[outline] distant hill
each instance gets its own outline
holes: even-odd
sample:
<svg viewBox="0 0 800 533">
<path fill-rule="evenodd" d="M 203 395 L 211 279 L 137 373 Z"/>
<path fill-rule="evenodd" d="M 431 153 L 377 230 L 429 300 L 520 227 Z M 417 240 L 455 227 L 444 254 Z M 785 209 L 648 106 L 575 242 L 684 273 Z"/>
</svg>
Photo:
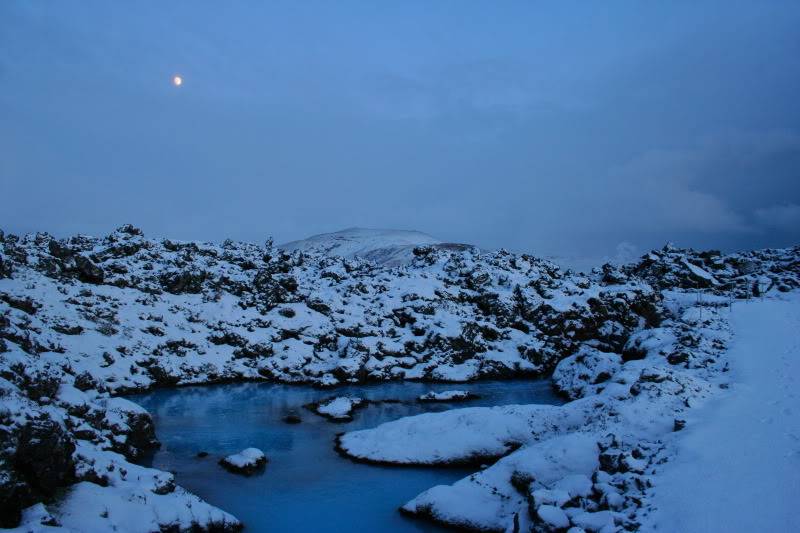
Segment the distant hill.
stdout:
<svg viewBox="0 0 800 533">
<path fill-rule="evenodd" d="M 280 245 L 279 248 L 286 251 L 300 251 L 320 253 L 331 256 L 364 258 L 384 266 L 396 266 L 408 263 L 413 258 L 413 248 L 420 246 L 431 246 L 444 249 L 469 249 L 472 245 L 445 243 L 427 234 L 418 231 L 385 229 L 350 228 L 336 232 L 315 235 L 306 239 L 294 241 Z"/>
</svg>

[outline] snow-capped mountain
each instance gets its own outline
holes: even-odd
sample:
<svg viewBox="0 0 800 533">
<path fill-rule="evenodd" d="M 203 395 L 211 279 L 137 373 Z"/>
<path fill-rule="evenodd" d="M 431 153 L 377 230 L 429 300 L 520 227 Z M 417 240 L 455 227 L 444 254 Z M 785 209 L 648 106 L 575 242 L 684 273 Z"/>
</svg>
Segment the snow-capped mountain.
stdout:
<svg viewBox="0 0 800 533">
<path fill-rule="evenodd" d="M 448 249 L 468 249 L 469 245 L 445 243 L 427 234 L 418 231 L 362 228 L 350 228 L 340 231 L 315 235 L 306 239 L 289 242 L 278 247 L 286 252 L 299 251 L 348 258 L 360 257 L 385 266 L 397 266 L 410 263 L 414 256 L 413 249 L 420 246 L 430 246 Z"/>
</svg>

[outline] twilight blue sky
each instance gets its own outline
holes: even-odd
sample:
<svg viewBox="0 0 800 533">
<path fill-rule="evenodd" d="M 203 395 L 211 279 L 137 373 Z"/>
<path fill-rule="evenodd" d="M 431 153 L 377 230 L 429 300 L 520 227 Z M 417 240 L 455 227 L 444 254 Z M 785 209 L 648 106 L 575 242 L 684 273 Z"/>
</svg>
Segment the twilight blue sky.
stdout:
<svg viewBox="0 0 800 533">
<path fill-rule="evenodd" d="M 800 243 L 800 3 L 794 1 L 546 2 L 410 1 L 406 2 L 92 1 L 2 0 L 0 10 L 0 228 L 10 232 L 103 233 L 130 221 L 150 234 L 177 238 L 262 240 L 270 234 L 279 242 L 351 226 L 417 229 L 445 239 L 547 254 L 612 257 L 621 241 L 641 250 L 671 241 L 690 246 L 736 248 Z M 174 73 L 185 77 L 180 89 L 170 85 Z"/>
</svg>

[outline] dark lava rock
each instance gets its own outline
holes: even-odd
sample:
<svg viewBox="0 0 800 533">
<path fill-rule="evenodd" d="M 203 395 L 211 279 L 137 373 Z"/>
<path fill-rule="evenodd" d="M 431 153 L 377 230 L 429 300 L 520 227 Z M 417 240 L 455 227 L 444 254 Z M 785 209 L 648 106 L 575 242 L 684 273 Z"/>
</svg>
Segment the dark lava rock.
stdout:
<svg viewBox="0 0 800 533">
<path fill-rule="evenodd" d="M 184 271 L 182 272 L 173 272 L 163 274 L 160 278 L 160 282 L 163 289 L 173 294 L 190 293 L 196 294 L 202 292 L 203 287 L 203 283 L 207 278 L 207 273 L 203 271 Z"/>
<path fill-rule="evenodd" d="M 10 278 L 12 273 L 12 269 L 10 263 L 3 258 L 0 254 L 0 279 L 5 278 Z"/>
<path fill-rule="evenodd" d="M 62 260 L 70 258 L 74 255 L 74 251 L 67 246 L 63 245 L 56 239 L 51 239 L 48 244 L 48 248 L 49 252 L 52 256 Z"/>
<path fill-rule="evenodd" d="M 94 378 L 87 370 L 82 373 L 77 375 L 74 382 L 74 387 L 84 392 L 90 390 L 98 388 L 98 383 Z"/>
<path fill-rule="evenodd" d="M 82 255 L 75 255 L 75 262 L 78 275 L 80 280 L 88 283 L 99 284 L 103 283 L 104 279 L 104 272 L 100 267 L 95 264 L 88 258 Z"/>
<path fill-rule="evenodd" d="M 689 359 L 689 356 L 686 352 L 677 351 L 668 355 L 667 358 L 668 362 L 672 365 L 676 365 L 683 364 L 687 363 Z"/>
<path fill-rule="evenodd" d="M 55 421 L 48 419 L 30 420 L 16 431 L 16 444 L 14 454 L 3 461 L 11 463 L 14 471 L 6 471 L 5 464 L 0 471 L 0 526 L 14 526 L 19 522 L 21 510 L 37 502 L 53 497 L 58 489 L 74 481 L 75 475 L 75 465 L 72 457 L 75 447 L 73 440 Z M 0 438 L 4 448 L 14 447 L 13 436 L 5 432 Z"/>
<path fill-rule="evenodd" d="M 288 318 L 292 318 L 296 316 L 296 312 L 291 308 L 282 308 L 277 312 L 282 316 Z"/>
<path fill-rule="evenodd" d="M 634 360 L 640 360 L 645 358 L 647 354 L 647 351 L 638 346 L 628 346 L 623 350 L 622 355 L 622 359 L 626 362 Z"/>
<path fill-rule="evenodd" d="M 623 454 L 611 452 L 602 452 L 599 456 L 600 469 L 611 474 L 619 472 L 626 472 L 627 468 L 625 464 Z"/>
<path fill-rule="evenodd" d="M 18 309 L 33 316 L 41 306 L 40 304 L 29 298 L 18 298 L 12 295 L 4 293 L 0 293 L 0 300 L 6 303 L 11 307 Z"/>
<path fill-rule="evenodd" d="M 52 327 L 53 330 L 66 335 L 80 335 L 84 330 L 82 326 L 76 325 L 72 326 L 57 324 Z"/>
<path fill-rule="evenodd" d="M 129 447 L 133 448 L 131 455 L 133 459 L 139 457 L 144 450 L 159 448 L 161 445 L 156 436 L 154 424 L 149 414 L 144 413 L 140 414 L 132 413 L 128 416 L 128 424 L 131 430 L 128 436 L 127 443 Z"/>
<path fill-rule="evenodd" d="M 288 424 L 298 424 L 302 422 L 302 420 L 300 416 L 296 413 L 291 412 L 293 413 L 288 413 L 285 417 L 284 415 L 283 421 Z"/>
</svg>

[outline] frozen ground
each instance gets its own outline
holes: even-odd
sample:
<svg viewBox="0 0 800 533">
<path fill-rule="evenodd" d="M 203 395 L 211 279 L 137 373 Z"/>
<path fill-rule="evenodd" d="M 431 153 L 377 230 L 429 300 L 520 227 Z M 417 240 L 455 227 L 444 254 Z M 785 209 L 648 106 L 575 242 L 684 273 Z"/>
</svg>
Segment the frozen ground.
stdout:
<svg viewBox="0 0 800 533">
<path fill-rule="evenodd" d="M 653 528 L 663 531 L 702 532 L 779 532 L 800 531 L 800 517 L 796 501 L 800 491 L 800 406 L 798 400 L 797 380 L 800 375 L 800 298 L 796 293 L 787 298 L 735 303 L 730 318 L 734 336 L 729 355 L 733 383 L 728 394 L 700 410 L 689 419 L 687 428 L 677 441 L 677 457 L 668 464 L 656 481 L 653 502 L 656 509 L 652 518 Z"/>
<path fill-rule="evenodd" d="M 131 464 L 158 444 L 150 415 L 131 403 L 113 397 L 154 387 L 247 380 L 313 383 L 322 386 L 392 380 L 466 381 L 552 374 L 558 392 L 575 401 L 562 407 L 520 405 L 498 408 L 478 407 L 417 416 L 347 433 L 339 441 L 342 452 L 364 461 L 425 465 L 455 463 L 477 466 L 505 457 L 454 485 L 432 488 L 404 506 L 406 512 L 450 524 L 501 530 L 532 527 L 637 528 L 650 514 L 649 491 L 676 441 L 672 436 L 707 398 L 716 399 L 729 380 L 727 305 L 735 298 L 778 297 L 800 287 L 800 248 L 722 254 L 663 247 L 626 266 L 607 265 L 581 276 L 531 256 L 442 244 L 411 247 L 409 263 L 390 268 L 362 257 L 348 259 L 319 250 L 280 252 L 268 241 L 264 246 L 228 241 L 220 244 L 148 239 L 136 227 L 124 226 L 104 238 L 0 235 L 0 524 L 27 528 L 60 522 L 67 529 L 78 515 L 69 512 L 93 504 L 92 523 L 107 530 L 129 515 L 142 520 L 129 529 L 238 529 L 238 520 L 179 488 L 171 475 Z M 232 452 L 257 443 L 240 443 Z"/>
</svg>

